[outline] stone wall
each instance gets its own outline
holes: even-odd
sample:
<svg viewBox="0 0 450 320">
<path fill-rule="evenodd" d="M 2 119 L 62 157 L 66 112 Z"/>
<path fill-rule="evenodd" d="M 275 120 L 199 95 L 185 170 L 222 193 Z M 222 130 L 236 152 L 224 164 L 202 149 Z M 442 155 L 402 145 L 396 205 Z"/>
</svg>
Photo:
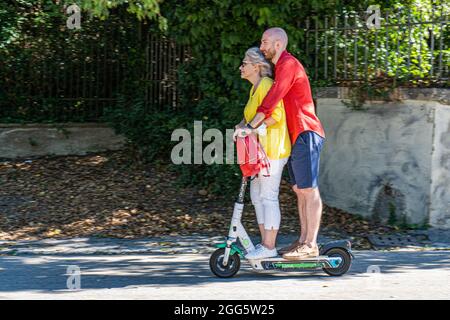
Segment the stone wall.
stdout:
<svg viewBox="0 0 450 320">
<path fill-rule="evenodd" d="M 435 125 L 434 129 L 432 157 L 431 161 L 432 165 L 431 182 L 430 192 L 431 196 L 430 211 L 430 223 L 434 226 L 442 226 L 450 230 L 450 106 L 441 107 L 441 106 L 435 109 L 434 120 Z"/>
<path fill-rule="evenodd" d="M 323 199 L 329 205 L 367 217 L 375 217 L 385 222 L 415 224 L 419 225 L 430 224 L 434 227 L 450 229 L 450 89 L 402 89 L 393 92 L 397 100 L 388 102 L 380 101 L 367 101 L 363 111 L 355 111 L 346 107 L 341 101 L 348 96 L 348 88 L 329 88 L 319 92 L 317 102 L 319 117 L 323 123 L 327 137 L 321 158 L 320 188 Z"/>
<path fill-rule="evenodd" d="M 23 158 L 50 155 L 83 155 L 89 153 L 110 150 L 117 150 L 123 147 L 125 139 L 115 134 L 113 130 L 104 124 L 92 123 L 79 124 L 77 123 L 68 123 L 66 124 L 29 124 L 25 125 L 9 124 L 0 124 L 0 159 L 8 159 Z"/>
</svg>

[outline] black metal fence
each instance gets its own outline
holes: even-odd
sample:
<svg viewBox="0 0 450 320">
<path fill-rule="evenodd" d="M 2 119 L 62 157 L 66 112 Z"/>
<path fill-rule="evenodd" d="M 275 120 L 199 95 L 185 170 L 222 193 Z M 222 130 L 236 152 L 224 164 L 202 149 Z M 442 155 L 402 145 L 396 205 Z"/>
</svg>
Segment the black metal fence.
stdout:
<svg viewBox="0 0 450 320">
<path fill-rule="evenodd" d="M 64 20 L 56 20 L 52 26 L 29 26 L 27 31 L 32 41 L 16 44 L 17 54 L 10 54 L 0 61 L 0 119 L 7 121 L 23 120 L 30 121 L 99 121 L 106 107 L 115 105 L 121 96 L 128 98 L 140 95 L 144 97 L 145 108 L 156 110 L 169 107 L 177 108 L 179 99 L 177 88 L 177 67 L 189 58 L 189 49 L 153 32 L 144 24 L 112 17 L 106 21 L 90 20 L 83 21 L 81 30 L 70 30 L 66 28 Z"/>
<path fill-rule="evenodd" d="M 307 20 L 304 27 L 305 33 L 305 41 L 304 46 L 306 63 L 310 76 L 315 80 L 323 80 L 332 82 L 368 80 L 381 77 L 387 77 L 402 81 L 427 80 L 434 83 L 448 81 L 449 77 L 450 53 L 450 33 L 448 27 L 450 5 L 434 6 L 428 13 L 407 11 L 400 9 L 393 11 L 346 12 L 329 17 L 312 17 Z"/>
<path fill-rule="evenodd" d="M 187 47 L 179 45 L 172 40 L 155 35 L 147 31 L 145 45 L 145 60 L 146 68 L 144 74 L 146 85 L 144 86 L 146 107 L 154 106 L 158 108 L 163 108 L 168 105 L 176 109 L 180 100 L 179 93 L 177 86 L 178 79 L 177 74 L 178 68 L 180 64 L 189 60 L 191 56 Z"/>
</svg>

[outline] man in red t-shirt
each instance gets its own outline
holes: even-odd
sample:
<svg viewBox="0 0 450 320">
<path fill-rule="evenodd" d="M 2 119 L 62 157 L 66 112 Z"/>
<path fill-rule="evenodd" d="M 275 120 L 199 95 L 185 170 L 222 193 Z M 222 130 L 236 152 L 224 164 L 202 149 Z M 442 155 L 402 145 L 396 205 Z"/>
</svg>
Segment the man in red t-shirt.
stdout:
<svg viewBox="0 0 450 320">
<path fill-rule="evenodd" d="M 318 256 L 319 254 L 317 239 L 322 211 L 322 203 L 318 187 L 320 154 L 325 136 L 323 128 L 315 112 L 309 81 L 302 64 L 296 58 L 286 51 L 288 40 L 285 30 L 279 28 L 271 28 L 264 32 L 261 41 L 260 49 L 267 59 L 275 65 L 275 82 L 261 104 L 255 117 L 245 128 L 241 128 L 238 134 L 244 136 L 248 134 L 258 126 L 265 118 L 269 117 L 280 100 L 283 100 L 292 148 L 288 164 L 289 173 L 294 190 L 297 196 L 300 222 L 301 227 L 299 239 L 289 246 L 278 251 L 286 259 L 293 260 Z"/>
</svg>

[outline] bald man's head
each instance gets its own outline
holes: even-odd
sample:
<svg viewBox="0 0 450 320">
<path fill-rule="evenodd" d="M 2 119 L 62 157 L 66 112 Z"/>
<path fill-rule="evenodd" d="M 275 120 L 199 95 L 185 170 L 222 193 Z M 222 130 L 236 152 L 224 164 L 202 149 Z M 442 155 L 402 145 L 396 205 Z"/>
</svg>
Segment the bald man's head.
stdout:
<svg viewBox="0 0 450 320">
<path fill-rule="evenodd" d="M 283 29 L 278 27 L 274 27 L 266 30 L 263 34 L 261 41 L 260 49 L 268 60 L 272 60 L 283 51 L 286 49 L 288 42 L 288 37 L 286 33 Z"/>
<path fill-rule="evenodd" d="M 287 34 L 284 29 L 278 27 L 274 27 L 267 30 L 264 32 L 274 41 L 279 41 L 283 47 L 283 50 L 286 49 L 288 42 L 288 38 Z"/>
</svg>

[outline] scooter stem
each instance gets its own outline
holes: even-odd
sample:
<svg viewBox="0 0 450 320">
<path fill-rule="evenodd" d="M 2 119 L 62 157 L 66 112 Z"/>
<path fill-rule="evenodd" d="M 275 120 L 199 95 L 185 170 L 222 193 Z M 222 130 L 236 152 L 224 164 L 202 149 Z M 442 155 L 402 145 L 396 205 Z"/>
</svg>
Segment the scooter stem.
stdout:
<svg viewBox="0 0 450 320">
<path fill-rule="evenodd" d="M 246 177 L 242 177 L 241 183 L 240 190 L 237 201 L 237 203 L 242 204 L 244 203 L 244 200 L 246 188 L 248 182 L 248 178 Z"/>
</svg>

